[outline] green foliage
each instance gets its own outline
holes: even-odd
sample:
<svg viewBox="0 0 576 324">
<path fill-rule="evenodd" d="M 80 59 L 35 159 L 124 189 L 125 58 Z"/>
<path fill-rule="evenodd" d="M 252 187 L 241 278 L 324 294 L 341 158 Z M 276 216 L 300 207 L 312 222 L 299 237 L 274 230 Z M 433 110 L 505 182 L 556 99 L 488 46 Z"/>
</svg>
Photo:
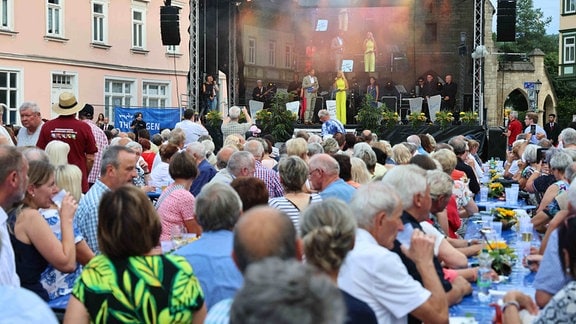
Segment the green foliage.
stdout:
<svg viewBox="0 0 576 324">
<path fill-rule="evenodd" d="M 567 127 L 570 122 L 572 122 L 572 116 L 576 114 L 576 99 L 573 95 L 566 98 L 559 99 L 557 107 L 557 121 L 561 127 Z"/>
<path fill-rule="evenodd" d="M 378 134 L 380 132 L 382 119 L 385 112 L 386 108 L 385 104 L 379 107 L 375 107 L 371 104 L 374 102 L 374 98 L 370 94 L 366 94 L 361 104 L 357 114 L 356 118 L 360 124 L 363 129 L 368 129 Z"/>
<path fill-rule="evenodd" d="M 294 123 L 297 119 L 297 115 L 286 109 L 286 103 L 289 102 L 289 97 L 287 93 L 278 92 L 274 97 L 271 106 L 266 112 L 258 113 L 257 118 L 262 129 L 263 133 L 267 133 L 272 135 L 276 141 L 282 142 L 286 141 L 292 137 L 294 129 Z"/>
</svg>

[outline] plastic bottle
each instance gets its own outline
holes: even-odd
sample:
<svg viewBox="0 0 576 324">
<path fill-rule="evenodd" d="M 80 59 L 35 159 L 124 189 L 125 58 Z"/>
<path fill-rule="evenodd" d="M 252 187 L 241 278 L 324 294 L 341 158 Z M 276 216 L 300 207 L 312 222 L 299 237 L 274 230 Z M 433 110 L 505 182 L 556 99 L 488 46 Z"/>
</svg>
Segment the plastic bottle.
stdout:
<svg viewBox="0 0 576 324">
<path fill-rule="evenodd" d="M 492 258 L 488 252 L 488 251 L 485 247 L 478 257 L 479 266 L 478 271 L 477 280 L 478 294 L 478 298 L 480 302 L 486 302 L 490 301 L 489 289 L 492 283 L 491 276 L 491 268 Z"/>
</svg>

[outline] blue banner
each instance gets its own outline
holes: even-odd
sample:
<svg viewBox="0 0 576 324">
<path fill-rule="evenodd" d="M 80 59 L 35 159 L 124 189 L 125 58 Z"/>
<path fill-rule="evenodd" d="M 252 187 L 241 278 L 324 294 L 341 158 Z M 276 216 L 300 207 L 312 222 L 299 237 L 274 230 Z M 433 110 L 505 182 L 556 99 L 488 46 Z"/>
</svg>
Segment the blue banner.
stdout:
<svg viewBox="0 0 576 324">
<path fill-rule="evenodd" d="M 146 123 L 147 128 L 151 135 L 155 134 L 166 128 L 173 129 L 176 123 L 180 121 L 181 112 L 178 108 L 131 108 L 114 107 L 114 126 L 123 132 L 131 132 L 130 126 L 134 118 L 134 113 L 141 112 L 143 115 L 143 119 Z"/>
</svg>

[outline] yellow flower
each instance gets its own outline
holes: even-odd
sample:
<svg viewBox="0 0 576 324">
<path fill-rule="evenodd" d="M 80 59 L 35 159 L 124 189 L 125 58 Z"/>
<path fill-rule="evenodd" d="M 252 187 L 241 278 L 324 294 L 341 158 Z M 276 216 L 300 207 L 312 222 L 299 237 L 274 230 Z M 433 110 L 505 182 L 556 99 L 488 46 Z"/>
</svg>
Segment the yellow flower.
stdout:
<svg viewBox="0 0 576 324">
<path fill-rule="evenodd" d="M 460 115 L 463 116 L 465 115 L 465 112 L 460 112 Z"/>
</svg>

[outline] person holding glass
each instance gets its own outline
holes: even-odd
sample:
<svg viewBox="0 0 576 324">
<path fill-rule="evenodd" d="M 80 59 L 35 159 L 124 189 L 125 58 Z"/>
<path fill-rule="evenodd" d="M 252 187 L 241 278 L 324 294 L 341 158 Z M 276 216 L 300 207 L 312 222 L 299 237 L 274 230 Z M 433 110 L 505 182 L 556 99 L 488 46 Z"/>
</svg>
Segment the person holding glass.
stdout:
<svg viewBox="0 0 576 324">
<path fill-rule="evenodd" d="M 98 238 L 101 254 L 92 259 L 84 269 L 81 276 L 76 282 L 64 318 L 65 323 L 113 322 L 168 323 L 178 322 L 185 323 L 202 323 L 206 315 L 203 293 L 200 284 L 191 267 L 185 258 L 171 254 L 162 255 L 157 248 L 162 228 L 160 220 L 146 194 L 136 187 L 126 185 L 116 190 L 104 193 L 98 211 Z"/>
<path fill-rule="evenodd" d="M 335 88 L 336 92 L 336 117 L 342 124 L 346 124 L 346 99 L 347 95 L 346 95 L 348 88 L 348 83 L 343 72 L 342 71 L 338 71 L 333 87 Z"/>
</svg>

